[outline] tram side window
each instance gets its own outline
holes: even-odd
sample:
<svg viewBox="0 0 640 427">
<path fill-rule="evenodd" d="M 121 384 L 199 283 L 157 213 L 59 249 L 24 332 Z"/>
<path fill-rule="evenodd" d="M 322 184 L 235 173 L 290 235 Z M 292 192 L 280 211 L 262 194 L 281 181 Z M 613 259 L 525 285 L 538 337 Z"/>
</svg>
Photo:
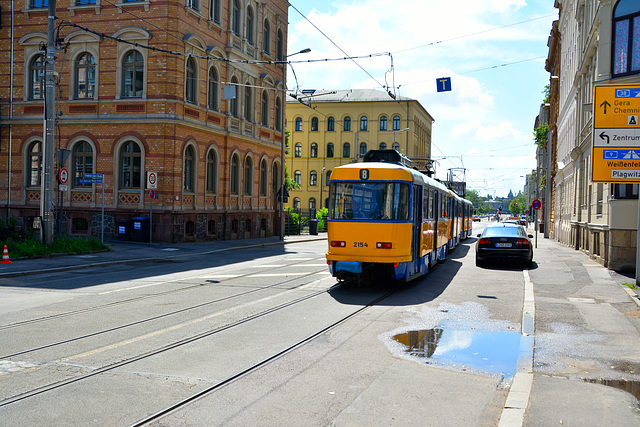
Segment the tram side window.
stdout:
<svg viewBox="0 0 640 427">
<path fill-rule="evenodd" d="M 423 221 L 425 221 L 430 218 L 429 205 L 429 191 L 425 188 L 424 187 L 423 194 L 423 207 L 422 205 L 423 211 Z"/>
</svg>

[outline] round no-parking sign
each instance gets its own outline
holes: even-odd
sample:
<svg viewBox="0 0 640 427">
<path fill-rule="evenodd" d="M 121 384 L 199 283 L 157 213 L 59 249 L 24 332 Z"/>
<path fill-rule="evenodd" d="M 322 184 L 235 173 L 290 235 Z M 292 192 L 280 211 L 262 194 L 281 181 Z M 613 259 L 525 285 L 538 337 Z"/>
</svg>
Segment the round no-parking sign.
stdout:
<svg viewBox="0 0 640 427">
<path fill-rule="evenodd" d="M 147 187 L 150 189 L 157 189 L 157 181 L 158 177 L 156 172 L 149 171 L 148 173 L 147 171 Z"/>
<path fill-rule="evenodd" d="M 537 199 L 532 202 L 532 208 L 535 210 L 539 210 L 541 207 L 541 201 L 538 199 Z"/>
</svg>

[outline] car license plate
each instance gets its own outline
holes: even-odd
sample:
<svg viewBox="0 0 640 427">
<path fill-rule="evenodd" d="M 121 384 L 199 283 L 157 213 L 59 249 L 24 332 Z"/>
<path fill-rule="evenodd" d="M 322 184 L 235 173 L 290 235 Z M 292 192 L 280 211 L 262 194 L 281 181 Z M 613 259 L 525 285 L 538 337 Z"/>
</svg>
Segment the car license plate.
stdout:
<svg viewBox="0 0 640 427">
<path fill-rule="evenodd" d="M 496 247 L 504 248 L 508 248 L 512 247 L 512 244 L 510 243 L 496 243 Z"/>
</svg>

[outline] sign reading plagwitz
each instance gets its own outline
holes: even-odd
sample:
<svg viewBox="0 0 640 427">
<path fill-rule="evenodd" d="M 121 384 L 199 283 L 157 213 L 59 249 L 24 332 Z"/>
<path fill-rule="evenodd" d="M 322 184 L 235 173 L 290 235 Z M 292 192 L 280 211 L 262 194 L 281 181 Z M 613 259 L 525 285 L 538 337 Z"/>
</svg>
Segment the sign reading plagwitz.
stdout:
<svg viewBox="0 0 640 427">
<path fill-rule="evenodd" d="M 598 85 L 594 87 L 592 154 L 592 182 L 633 183 L 640 182 L 640 84 L 632 85 Z"/>
</svg>

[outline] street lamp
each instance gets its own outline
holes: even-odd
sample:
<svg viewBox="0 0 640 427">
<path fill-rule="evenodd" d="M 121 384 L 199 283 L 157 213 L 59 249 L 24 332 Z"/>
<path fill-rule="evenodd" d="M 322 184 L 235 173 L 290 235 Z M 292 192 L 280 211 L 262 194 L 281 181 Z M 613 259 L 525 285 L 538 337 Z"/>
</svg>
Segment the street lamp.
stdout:
<svg viewBox="0 0 640 427">
<path fill-rule="evenodd" d="M 280 199 L 280 240 L 284 240 L 285 226 L 284 208 L 285 186 L 285 138 L 286 108 L 286 66 L 288 63 L 286 59 L 292 56 L 303 53 L 307 53 L 311 51 L 311 48 L 306 48 L 299 51 L 283 57 L 281 61 L 282 67 L 282 115 L 281 122 L 282 126 L 281 129 L 282 133 L 281 144 L 281 176 Z"/>
</svg>

